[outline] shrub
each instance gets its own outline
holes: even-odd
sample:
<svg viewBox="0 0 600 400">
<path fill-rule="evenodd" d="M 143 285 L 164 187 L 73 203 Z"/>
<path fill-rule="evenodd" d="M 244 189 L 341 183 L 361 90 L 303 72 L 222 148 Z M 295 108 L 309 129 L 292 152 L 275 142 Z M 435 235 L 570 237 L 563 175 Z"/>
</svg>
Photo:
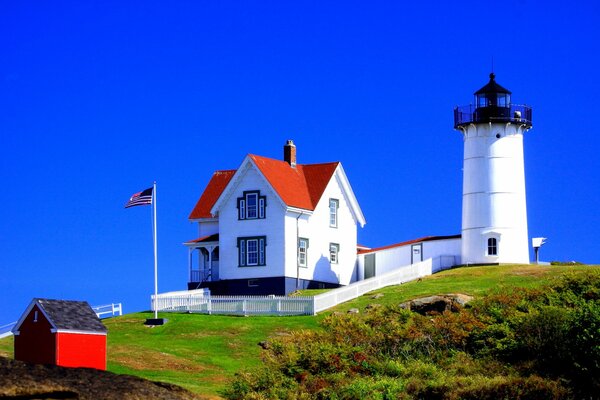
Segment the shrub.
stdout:
<svg viewBox="0 0 600 400">
<path fill-rule="evenodd" d="M 330 316 L 323 321 L 323 331 L 300 332 L 272 341 L 263 353 L 264 369 L 238 374 L 225 396 L 230 399 L 361 399 L 416 398 L 439 399 L 541 399 L 598 398 L 600 387 L 600 273 L 593 271 L 582 276 L 567 275 L 540 289 L 515 289 L 502 292 L 496 291 L 472 303 L 472 307 L 431 316 L 423 316 L 395 307 L 382 307 L 362 315 Z"/>
</svg>

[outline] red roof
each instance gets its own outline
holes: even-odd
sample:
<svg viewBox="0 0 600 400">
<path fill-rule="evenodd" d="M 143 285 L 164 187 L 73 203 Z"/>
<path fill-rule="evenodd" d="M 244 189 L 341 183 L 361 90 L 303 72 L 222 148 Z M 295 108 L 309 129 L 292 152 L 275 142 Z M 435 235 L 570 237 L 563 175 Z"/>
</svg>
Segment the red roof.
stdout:
<svg viewBox="0 0 600 400">
<path fill-rule="evenodd" d="M 201 237 L 197 239 L 191 240 L 184 243 L 185 244 L 193 245 L 194 244 L 201 243 L 214 242 L 218 242 L 219 240 L 219 233 Z"/>
<path fill-rule="evenodd" d="M 216 171 L 212 177 L 189 217 L 189 219 L 212 218 L 210 211 L 237 170 L 225 170 L 223 171 Z"/>
<path fill-rule="evenodd" d="M 298 164 L 293 169 L 287 162 L 255 155 L 249 155 L 260 171 L 280 197 L 286 205 L 308 210 L 314 210 L 339 163 L 335 162 L 316 164 Z M 216 171 L 190 215 L 188 219 L 212 218 L 210 211 L 215 204 L 235 173 L 235 170 Z"/>
<path fill-rule="evenodd" d="M 458 239 L 462 237 L 459 233 L 458 235 L 444 236 L 429 236 L 416 239 L 395 244 L 374 248 L 368 249 L 364 249 L 358 248 L 358 254 L 364 254 L 378 251 L 393 248 L 400 247 L 411 244 L 423 242 L 440 240 L 451 239 Z"/>
<path fill-rule="evenodd" d="M 286 205 L 303 209 L 314 210 L 339 163 L 339 162 L 316 164 L 298 164 L 293 169 L 287 162 L 254 155 L 250 156 L 267 180 L 275 190 Z"/>
</svg>

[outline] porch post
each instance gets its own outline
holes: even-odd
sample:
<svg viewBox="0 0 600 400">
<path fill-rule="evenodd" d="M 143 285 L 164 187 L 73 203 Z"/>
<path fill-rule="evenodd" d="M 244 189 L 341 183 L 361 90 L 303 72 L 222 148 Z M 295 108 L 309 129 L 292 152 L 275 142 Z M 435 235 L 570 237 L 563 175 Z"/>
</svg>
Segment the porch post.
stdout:
<svg viewBox="0 0 600 400">
<path fill-rule="evenodd" d="M 210 281 L 212 281 L 212 252 L 214 247 L 213 246 L 209 246 L 208 249 L 209 258 L 208 259 L 208 268 L 210 276 Z"/>
<path fill-rule="evenodd" d="M 192 267 L 193 258 L 192 256 L 193 248 L 188 248 L 188 257 L 189 275 L 189 282 L 192 282 L 192 271 L 193 265 Z"/>
</svg>

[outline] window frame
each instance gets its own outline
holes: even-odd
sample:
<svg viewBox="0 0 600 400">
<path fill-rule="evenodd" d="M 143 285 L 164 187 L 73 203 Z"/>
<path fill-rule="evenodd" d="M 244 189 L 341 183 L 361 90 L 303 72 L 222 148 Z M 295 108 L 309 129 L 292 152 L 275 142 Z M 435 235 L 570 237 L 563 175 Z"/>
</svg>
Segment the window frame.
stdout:
<svg viewBox="0 0 600 400">
<path fill-rule="evenodd" d="M 298 254 L 297 261 L 299 267 L 302 267 L 307 268 L 308 266 L 308 256 L 309 240 L 310 239 L 301 237 L 299 238 L 298 239 L 298 245 L 297 250 Z M 304 248 L 304 252 L 302 252 L 302 248 L 301 243 L 304 242 L 305 244 Z M 304 262 L 302 262 L 302 256 L 304 256 Z"/>
<path fill-rule="evenodd" d="M 499 242 L 498 238 L 494 237 L 488 237 L 487 240 L 486 254 L 491 257 L 498 257 L 499 249 Z"/>
<path fill-rule="evenodd" d="M 337 243 L 330 243 L 329 246 L 329 260 L 331 264 L 339 264 L 339 259 L 340 245 Z"/>
<path fill-rule="evenodd" d="M 254 236 L 250 237 L 237 237 L 238 257 L 238 267 L 255 267 L 266 266 L 266 247 L 267 245 L 266 236 Z M 251 243 L 255 244 L 256 248 L 250 249 Z"/>
<path fill-rule="evenodd" d="M 266 208 L 267 204 L 266 200 L 266 196 L 260 194 L 260 190 L 253 190 L 249 191 L 243 191 L 242 196 L 237 198 L 238 220 L 247 220 L 266 219 Z M 250 205 L 250 199 L 255 199 L 254 205 Z"/>
<path fill-rule="evenodd" d="M 339 200 L 334 198 L 330 198 L 329 201 L 329 226 L 333 228 L 337 228 L 338 227 L 339 207 Z"/>
</svg>

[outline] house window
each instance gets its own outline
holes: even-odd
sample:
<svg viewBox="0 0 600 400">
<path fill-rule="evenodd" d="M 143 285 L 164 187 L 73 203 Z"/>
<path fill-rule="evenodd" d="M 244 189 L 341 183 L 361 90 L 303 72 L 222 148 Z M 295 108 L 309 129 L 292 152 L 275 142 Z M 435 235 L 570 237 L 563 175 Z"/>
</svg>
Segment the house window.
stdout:
<svg viewBox="0 0 600 400">
<path fill-rule="evenodd" d="M 264 219 L 266 214 L 266 196 L 261 196 L 259 191 L 244 191 L 243 196 L 237 199 L 238 215 L 238 219 L 242 220 L 251 219 Z"/>
<path fill-rule="evenodd" d="M 34 311 L 34 318 L 33 322 L 38 322 L 38 311 L 36 311 L 38 310 Z"/>
<path fill-rule="evenodd" d="M 238 249 L 239 265 L 240 267 L 249 266 L 262 266 L 266 265 L 266 255 L 265 251 L 266 241 L 266 237 L 262 236 L 263 237 L 250 237 L 238 238 Z"/>
<path fill-rule="evenodd" d="M 336 264 L 338 263 L 339 255 L 339 244 L 334 243 L 330 243 L 330 261 L 332 264 Z"/>
<path fill-rule="evenodd" d="M 329 223 L 330 227 L 337 227 L 338 225 L 338 215 L 339 201 L 336 199 L 330 199 L 329 202 L 329 209 L 330 219 Z"/>
<path fill-rule="evenodd" d="M 309 241 L 308 239 L 304 238 L 299 238 L 298 243 L 298 265 L 302 267 L 306 267 L 307 265 L 307 252 Z"/>
<path fill-rule="evenodd" d="M 495 238 L 488 238 L 487 243 L 487 250 L 488 256 L 497 256 L 498 254 L 498 246 L 497 239 Z"/>
</svg>

